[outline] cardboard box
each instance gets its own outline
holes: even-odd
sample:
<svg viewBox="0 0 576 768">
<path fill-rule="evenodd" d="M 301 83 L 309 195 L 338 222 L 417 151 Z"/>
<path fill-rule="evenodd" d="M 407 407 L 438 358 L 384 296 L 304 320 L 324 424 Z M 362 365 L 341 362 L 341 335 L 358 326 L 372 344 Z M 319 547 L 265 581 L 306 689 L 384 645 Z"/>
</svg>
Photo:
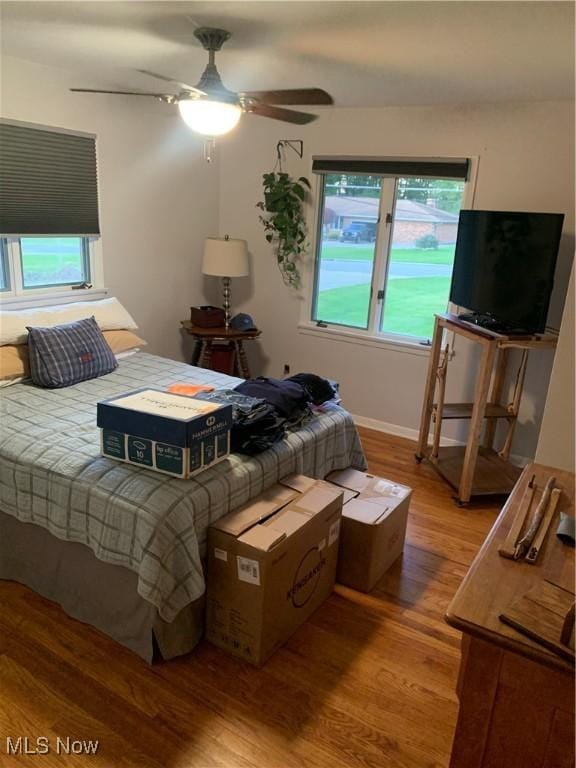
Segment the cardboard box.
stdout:
<svg viewBox="0 0 576 768">
<path fill-rule="evenodd" d="M 203 401 L 182 395 L 149 388 L 129 392 L 97 403 L 97 424 L 101 429 L 101 451 L 103 456 L 145 467 L 180 478 L 188 478 L 225 459 L 230 453 L 230 432 L 232 425 L 232 406 Z"/>
<path fill-rule="evenodd" d="M 408 513 L 412 490 L 408 487 L 356 470 L 349 469 L 331 473 L 326 480 L 348 491 L 344 501 L 337 581 L 358 591 L 369 592 L 402 553 L 405 539 Z"/>
<path fill-rule="evenodd" d="M 215 523 L 209 530 L 207 574 L 207 639 L 219 647 L 260 667 L 321 604 L 333 591 L 336 575 L 343 495 L 341 490 L 327 483 L 300 476 L 293 476 L 284 481 L 287 485 L 277 484 L 253 501 Z"/>
</svg>

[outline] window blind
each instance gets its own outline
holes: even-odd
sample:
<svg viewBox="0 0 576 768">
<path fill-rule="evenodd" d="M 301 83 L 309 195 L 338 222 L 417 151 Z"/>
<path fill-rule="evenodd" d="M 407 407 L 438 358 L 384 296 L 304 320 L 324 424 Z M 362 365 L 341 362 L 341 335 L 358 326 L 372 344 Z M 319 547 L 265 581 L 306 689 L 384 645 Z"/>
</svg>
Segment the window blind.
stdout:
<svg viewBox="0 0 576 768">
<path fill-rule="evenodd" d="M 0 120 L 0 235 L 80 235 L 99 235 L 97 172 L 95 137 L 62 132 Z"/>
<path fill-rule="evenodd" d="M 469 160 L 464 158 L 434 159 L 371 158 L 349 157 L 314 157 L 312 167 L 313 173 L 324 174 L 360 174 L 386 176 L 415 177 L 419 178 L 428 177 L 447 179 L 467 179 L 469 171 Z"/>
</svg>

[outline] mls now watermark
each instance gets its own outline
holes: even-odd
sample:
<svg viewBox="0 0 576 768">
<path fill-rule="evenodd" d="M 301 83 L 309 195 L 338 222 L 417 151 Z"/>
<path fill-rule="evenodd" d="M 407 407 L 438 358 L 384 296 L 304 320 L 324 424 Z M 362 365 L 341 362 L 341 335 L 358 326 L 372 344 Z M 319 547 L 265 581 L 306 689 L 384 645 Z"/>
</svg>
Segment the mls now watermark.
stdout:
<svg viewBox="0 0 576 768">
<path fill-rule="evenodd" d="M 7 755 L 44 755 L 52 753 L 63 755 L 93 755 L 97 753 L 99 745 L 99 740 L 86 740 L 74 739 L 70 737 L 57 737 L 52 739 L 42 736 L 32 738 L 25 736 L 7 736 L 5 743 L 5 751 Z"/>
</svg>

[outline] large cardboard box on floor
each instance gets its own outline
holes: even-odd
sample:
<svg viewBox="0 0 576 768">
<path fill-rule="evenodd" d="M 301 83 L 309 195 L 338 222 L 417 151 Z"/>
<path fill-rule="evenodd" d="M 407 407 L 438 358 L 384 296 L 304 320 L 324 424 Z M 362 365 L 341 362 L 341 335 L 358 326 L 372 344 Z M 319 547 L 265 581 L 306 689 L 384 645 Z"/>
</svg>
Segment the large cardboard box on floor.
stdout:
<svg viewBox="0 0 576 768">
<path fill-rule="evenodd" d="M 207 567 L 207 610 L 206 637 L 214 644 L 258 666 L 262 665 L 322 603 L 333 591 L 336 575 L 342 508 L 343 491 L 333 485 L 297 475 L 284 480 L 235 512 L 219 520 L 209 529 Z"/>
<path fill-rule="evenodd" d="M 408 513 L 412 490 L 407 487 L 382 478 L 352 469 L 330 473 L 326 480 L 345 490 L 337 581 L 358 591 L 369 592 L 402 553 L 405 539 Z"/>
</svg>

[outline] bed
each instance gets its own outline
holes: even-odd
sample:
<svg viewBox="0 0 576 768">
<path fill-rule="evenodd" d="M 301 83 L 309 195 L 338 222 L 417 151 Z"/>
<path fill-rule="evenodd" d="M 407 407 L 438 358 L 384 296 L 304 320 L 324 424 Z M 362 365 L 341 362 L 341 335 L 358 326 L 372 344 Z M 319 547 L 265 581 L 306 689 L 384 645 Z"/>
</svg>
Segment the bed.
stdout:
<svg viewBox="0 0 576 768">
<path fill-rule="evenodd" d="M 217 388 L 233 387 L 242 380 L 141 352 L 122 360 L 113 373 L 59 390 L 46 390 L 23 382 L 0 390 L 0 578 L 18 581 L 61 605 L 67 614 L 95 626 L 150 662 L 156 655 L 166 659 L 191 651 L 202 635 L 204 580 L 202 564 L 209 524 L 243 504 L 286 475 L 297 472 L 320 478 L 335 470 L 352 466 L 365 469 L 365 459 L 353 419 L 342 407 L 315 416 L 270 449 L 254 457 L 231 455 L 227 460 L 187 481 L 100 457 L 95 405 L 99 400 L 144 386 L 163 388 L 175 382 L 205 383 Z"/>
</svg>

